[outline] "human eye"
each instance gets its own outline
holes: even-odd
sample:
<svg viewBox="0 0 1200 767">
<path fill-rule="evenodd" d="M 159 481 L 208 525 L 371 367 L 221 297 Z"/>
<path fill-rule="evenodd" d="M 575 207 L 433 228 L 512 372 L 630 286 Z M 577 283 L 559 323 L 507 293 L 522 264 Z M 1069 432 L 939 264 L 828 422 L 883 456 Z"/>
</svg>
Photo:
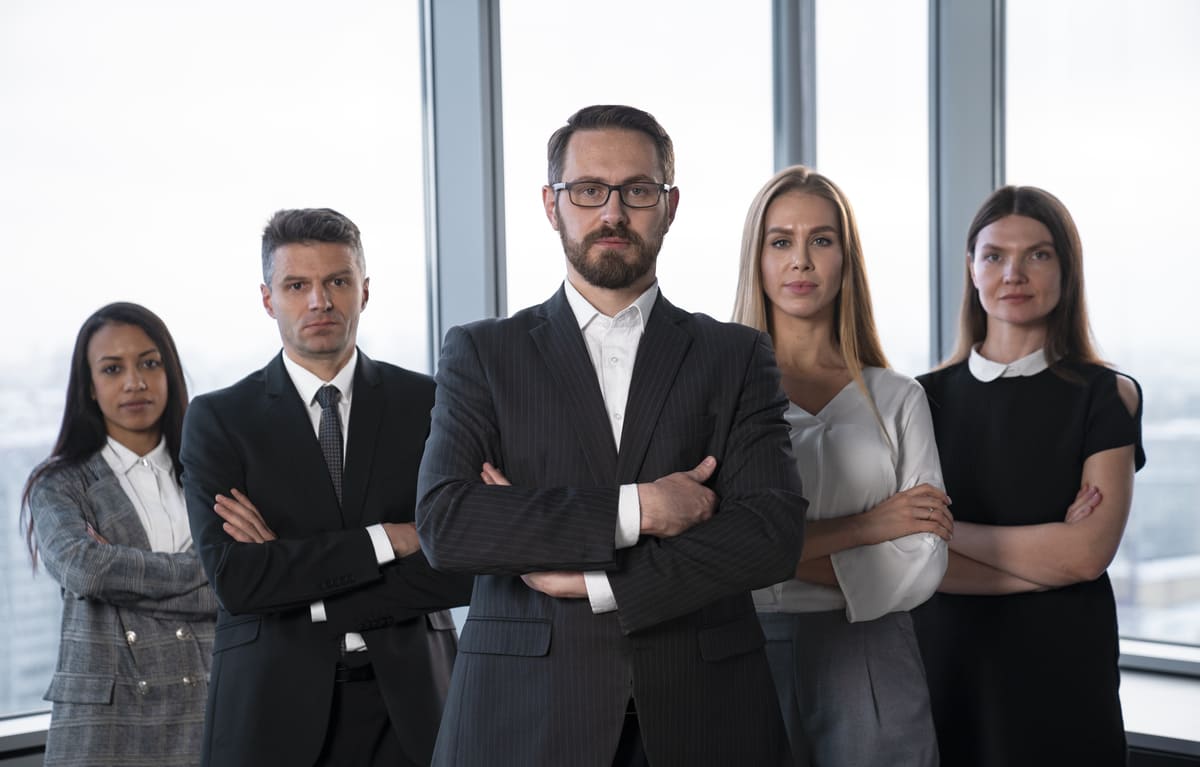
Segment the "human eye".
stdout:
<svg viewBox="0 0 1200 767">
<path fill-rule="evenodd" d="M 345 287 L 349 285 L 349 280 L 344 277 L 336 277 L 330 282 L 336 287 Z"/>
<path fill-rule="evenodd" d="M 813 239 L 813 245 L 821 247 L 828 247 L 834 245 L 832 238 L 824 235 L 819 235 Z"/>
<path fill-rule="evenodd" d="M 595 184 L 585 183 L 581 183 L 575 185 L 572 189 L 573 194 L 578 198 L 587 200 L 599 198 L 603 193 L 600 187 Z"/>
<path fill-rule="evenodd" d="M 638 198 L 647 197 L 652 194 L 651 185 L 647 183 L 633 183 L 625 185 L 625 191 L 626 195 L 632 198 Z"/>
<path fill-rule="evenodd" d="M 305 284 L 301 281 L 294 281 L 285 284 L 285 288 L 286 290 L 294 292 L 303 290 Z"/>
<path fill-rule="evenodd" d="M 105 365 L 100 368 L 100 373 L 107 375 L 114 375 L 119 374 L 121 367 L 117 364 L 113 363 L 111 364 Z"/>
<path fill-rule="evenodd" d="M 157 369 L 162 367 L 163 363 L 161 359 L 157 358 L 148 358 L 142 361 L 143 367 L 147 369 Z"/>
<path fill-rule="evenodd" d="M 1038 249 L 1031 254 L 1034 261 L 1047 261 L 1053 259 L 1054 255 L 1054 251 L 1047 249 Z"/>
<path fill-rule="evenodd" d="M 989 263 L 995 263 L 999 261 L 1000 257 L 996 251 L 986 251 L 980 256 L 980 260 Z"/>
</svg>

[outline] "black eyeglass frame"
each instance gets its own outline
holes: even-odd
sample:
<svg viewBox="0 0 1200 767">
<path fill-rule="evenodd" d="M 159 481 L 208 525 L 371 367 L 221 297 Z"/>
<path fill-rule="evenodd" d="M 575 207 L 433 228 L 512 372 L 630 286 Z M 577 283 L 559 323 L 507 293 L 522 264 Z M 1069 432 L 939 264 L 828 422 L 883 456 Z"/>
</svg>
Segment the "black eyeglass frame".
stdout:
<svg viewBox="0 0 1200 767">
<path fill-rule="evenodd" d="M 589 208 L 603 207 L 609 200 L 613 191 L 617 191 L 619 199 L 624 206 L 636 209 L 645 209 L 655 207 L 661 200 L 664 193 L 669 193 L 673 185 L 649 181 L 635 181 L 614 185 L 598 181 L 584 181 L 566 182 L 560 181 L 549 186 L 556 193 L 564 190 L 568 192 L 568 198 L 574 206 Z M 584 204 L 577 202 L 571 194 L 572 187 L 585 186 L 605 187 L 607 191 L 604 198 L 599 202 L 592 204 Z M 653 202 L 646 204 L 631 204 L 626 198 L 624 191 L 627 187 L 634 187 L 637 186 L 647 186 L 657 189 L 658 193 Z"/>
</svg>

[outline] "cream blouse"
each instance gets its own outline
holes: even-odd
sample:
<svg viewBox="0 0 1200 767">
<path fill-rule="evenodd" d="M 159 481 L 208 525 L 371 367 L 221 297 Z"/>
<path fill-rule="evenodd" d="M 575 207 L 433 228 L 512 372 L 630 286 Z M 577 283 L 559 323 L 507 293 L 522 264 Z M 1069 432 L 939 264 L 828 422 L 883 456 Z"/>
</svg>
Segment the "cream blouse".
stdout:
<svg viewBox="0 0 1200 767">
<path fill-rule="evenodd" d="M 809 414 L 793 402 L 786 413 L 793 449 L 809 503 L 806 519 L 815 520 L 845 516 L 868 510 L 898 492 L 926 483 L 944 488 L 928 404 L 923 389 L 916 381 L 890 370 L 871 367 L 863 370 L 863 378 L 878 410 L 887 440 L 871 407 L 857 383 L 851 380 L 818 414 Z M 945 541 L 931 533 L 917 533 L 891 541 L 836 552 L 830 557 L 841 589 L 792 580 L 753 593 L 759 612 L 814 612 L 844 609 L 850 622 L 871 620 L 892 612 L 912 609 L 933 595 L 944 574 L 948 556 Z"/>
</svg>

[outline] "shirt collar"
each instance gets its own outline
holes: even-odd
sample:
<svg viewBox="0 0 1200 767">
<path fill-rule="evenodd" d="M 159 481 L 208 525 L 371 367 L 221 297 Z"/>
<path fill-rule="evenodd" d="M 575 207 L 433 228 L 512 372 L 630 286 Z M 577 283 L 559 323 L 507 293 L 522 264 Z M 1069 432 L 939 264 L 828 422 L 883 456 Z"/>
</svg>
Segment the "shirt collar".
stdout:
<svg viewBox="0 0 1200 767">
<path fill-rule="evenodd" d="M 356 368 L 357 356 L 357 347 L 347 362 L 330 381 L 324 381 L 294 361 L 284 352 L 282 356 L 285 368 L 302 400 L 306 406 L 311 406 L 315 401 L 317 391 L 326 384 L 331 384 L 337 388 L 341 395 L 341 401 L 348 404 L 352 396 L 353 375 Z"/>
<path fill-rule="evenodd" d="M 567 300 L 581 330 L 586 329 L 589 324 L 598 317 L 605 317 L 608 321 L 619 320 L 631 313 L 638 321 L 643 330 L 658 297 L 659 288 L 656 280 L 631 304 L 613 317 L 609 318 L 594 307 L 574 286 L 569 280 L 563 280 Z"/>
<path fill-rule="evenodd" d="M 976 379 L 982 382 L 990 382 L 1000 378 L 1026 377 L 1036 375 L 1049 368 L 1049 363 L 1042 348 L 1026 356 L 1007 364 L 996 362 L 983 357 L 979 352 L 979 344 L 972 348 L 968 361 L 968 366 L 971 373 Z"/>
<path fill-rule="evenodd" d="M 157 469 L 170 473 L 174 468 L 167 450 L 165 438 L 161 438 L 156 447 L 144 456 L 140 456 L 110 436 L 108 436 L 105 450 L 108 451 L 108 457 L 110 466 L 124 474 L 143 461 Z"/>
</svg>

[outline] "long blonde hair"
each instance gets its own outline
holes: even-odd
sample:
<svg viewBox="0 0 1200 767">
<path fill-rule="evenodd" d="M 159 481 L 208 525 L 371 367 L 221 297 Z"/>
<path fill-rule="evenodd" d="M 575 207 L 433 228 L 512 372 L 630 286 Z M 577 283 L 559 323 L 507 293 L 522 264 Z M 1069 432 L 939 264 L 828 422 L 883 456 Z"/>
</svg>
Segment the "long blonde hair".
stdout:
<svg viewBox="0 0 1200 767">
<path fill-rule="evenodd" d="M 738 285 L 732 320 L 766 332 L 774 338 L 771 315 L 762 283 L 761 258 L 765 233 L 765 215 L 771 203 L 783 194 L 794 192 L 809 194 L 828 200 L 837 211 L 843 252 L 841 283 L 834 307 L 833 338 L 849 373 L 870 405 L 887 443 L 892 446 L 881 416 L 863 378 L 863 367 L 890 367 L 881 345 L 875 323 L 859 233 L 852 207 L 842 190 L 829 178 L 803 165 L 794 165 L 779 171 L 762 187 L 750 205 L 743 228 Z"/>
</svg>

